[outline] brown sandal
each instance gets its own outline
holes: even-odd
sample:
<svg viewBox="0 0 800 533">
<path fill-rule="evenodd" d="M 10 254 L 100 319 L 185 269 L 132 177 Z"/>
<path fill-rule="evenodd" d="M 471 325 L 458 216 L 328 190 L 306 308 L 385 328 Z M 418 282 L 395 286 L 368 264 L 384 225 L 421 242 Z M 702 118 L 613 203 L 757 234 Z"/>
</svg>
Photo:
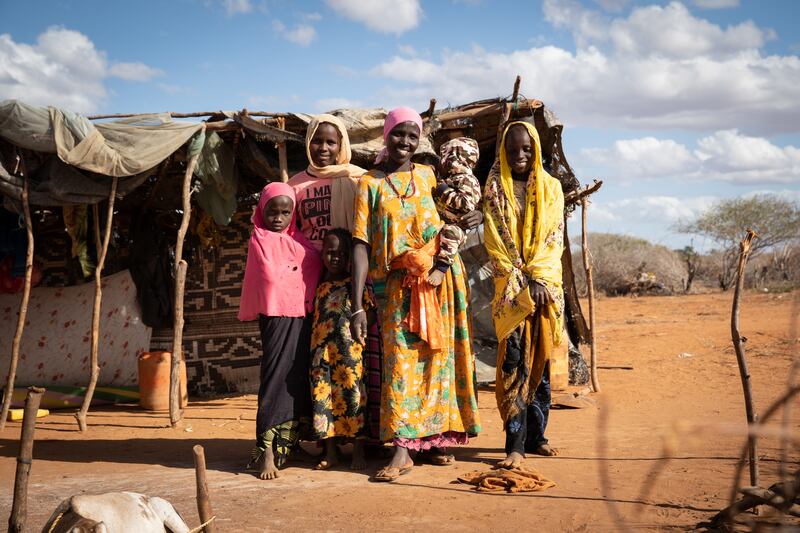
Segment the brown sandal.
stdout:
<svg viewBox="0 0 800 533">
<path fill-rule="evenodd" d="M 413 461 L 401 467 L 389 466 L 383 468 L 378 471 L 373 478 L 373 481 L 380 482 L 392 482 L 397 480 L 401 476 L 410 473 L 414 465 Z"/>
<path fill-rule="evenodd" d="M 437 466 L 449 466 L 455 464 L 456 461 L 454 455 L 447 453 L 438 453 L 422 452 L 417 455 L 417 459 L 424 463 Z"/>
</svg>

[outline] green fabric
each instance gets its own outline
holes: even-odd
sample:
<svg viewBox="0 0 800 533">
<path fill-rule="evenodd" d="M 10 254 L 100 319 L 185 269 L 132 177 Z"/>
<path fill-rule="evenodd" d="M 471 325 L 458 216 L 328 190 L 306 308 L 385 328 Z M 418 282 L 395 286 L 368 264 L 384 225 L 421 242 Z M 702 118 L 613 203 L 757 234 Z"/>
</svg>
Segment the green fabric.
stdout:
<svg viewBox="0 0 800 533">
<path fill-rule="evenodd" d="M 307 419 L 292 420 L 279 424 L 268 429 L 262 434 L 257 436 L 256 447 L 254 451 L 254 456 L 262 454 L 267 448 L 273 448 L 275 455 L 275 465 L 280 468 L 285 462 L 292 449 L 296 446 L 304 432 L 307 431 L 309 424 Z"/>
<path fill-rule="evenodd" d="M 200 180 L 200 187 L 196 197 L 198 204 L 202 209 L 213 217 L 215 222 L 220 225 L 228 225 L 237 206 L 237 174 L 235 166 L 235 155 L 232 149 L 221 139 L 217 133 L 213 132 L 204 137 L 204 141 L 199 150 L 200 156 L 194 171 Z M 196 138 L 191 141 L 189 149 L 190 156 L 198 151 L 196 145 L 200 141 Z"/>
</svg>

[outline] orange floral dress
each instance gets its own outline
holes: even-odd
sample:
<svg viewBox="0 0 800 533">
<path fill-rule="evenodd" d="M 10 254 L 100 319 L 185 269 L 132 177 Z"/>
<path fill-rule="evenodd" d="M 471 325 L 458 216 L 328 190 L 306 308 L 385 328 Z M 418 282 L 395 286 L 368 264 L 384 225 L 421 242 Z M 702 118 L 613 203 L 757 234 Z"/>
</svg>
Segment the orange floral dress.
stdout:
<svg viewBox="0 0 800 533">
<path fill-rule="evenodd" d="M 410 311 L 412 290 L 403 283 L 407 272 L 391 267 L 392 262 L 407 251 L 419 249 L 437 236 L 443 224 L 439 217 L 431 193 L 437 182 L 432 167 L 414 164 L 412 171 L 391 173 L 388 177 L 381 170 L 373 170 L 361 177 L 356 198 L 353 237 L 370 245 L 370 278 L 377 282 L 385 281 L 386 304 L 380 314 L 384 355 L 381 394 L 381 439 L 405 441 L 439 436 L 474 435 L 481 430 L 477 401 L 474 356 L 471 339 L 471 325 L 467 310 L 469 295 L 462 261 L 457 255 L 443 282 L 436 291 L 442 319 L 442 349 L 434 350 L 417 334 L 409 331 L 406 321 Z"/>
</svg>

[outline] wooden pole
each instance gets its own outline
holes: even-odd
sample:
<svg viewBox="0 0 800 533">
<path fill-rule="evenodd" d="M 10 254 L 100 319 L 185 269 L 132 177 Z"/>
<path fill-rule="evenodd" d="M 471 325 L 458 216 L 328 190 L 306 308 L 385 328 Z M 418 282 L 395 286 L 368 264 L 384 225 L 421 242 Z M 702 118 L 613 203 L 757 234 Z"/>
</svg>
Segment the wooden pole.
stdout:
<svg viewBox="0 0 800 533">
<path fill-rule="evenodd" d="M 187 113 L 171 112 L 166 112 L 171 118 L 196 118 L 224 114 L 224 111 L 203 111 L 201 112 L 191 112 Z M 154 114 L 152 113 L 119 113 L 115 114 L 89 115 L 86 118 L 90 120 L 94 120 L 116 118 L 128 118 L 142 115 L 143 114 Z M 255 111 L 247 113 L 251 116 L 268 117 L 287 117 L 292 116 L 292 113 L 278 112 Z"/>
<path fill-rule="evenodd" d="M 110 240 L 113 218 L 115 198 L 118 181 L 118 177 L 113 177 L 109 195 L 105 230 L 99 252 L 98 261 L 95 271 L 95 294 L 93 306 L 91 334 L 91 360 L 90 364 L 91 368 L 90 378 L 81 409 L 75 415 L 80 431 L 85 432 L 87 428 L 86 418 L 98 380 L 100 368 L 98 363 L 100 320 L 102 297 L 102 272 Z M 99 233 L 99 209 L 95 203 L 94 210 L 94 217 L 95 238 L 98 239 Z"/>
<path fill-rule="evenodd" d="M 32 454 L 37 413 L 40 405 L 42 395 L 46 389 L 35 387 L 30 387 L 26 398 L 23 419 L 20 441 L 20 449 L 17 461 L 12 508 L 8 523 L 9 532 L 19 533 L 24 530 L 27 514 L 27 492 L 28 480 L 32 464 Z"/>
<path fill-rule="evenodd" d="M 288 167 L 287 158 L 286 143 L 284 142 L 277 143 L 279 158 L 279 165 L 281 181 L 286 183 L 288 180 Z M 282 117 L 277 117 L 277 127 L 282 130 L 285 130 L 285 119 Z"/>
<path fill-rule="evenodd" d="M 34 250 L 34 240 L 29 202 L 29 179 L 26 172 L 24 176 L 22 196 L 22 202 L 27 234 L 27 242 L 26 265 L 22 296 L 19 309 L 17 326 L 12 343 L 11 358 L 4 393 L 2 407 L 0 414 L 0 430 L 4 429 L 11 404 L 22 336 L 24 330 L 30 295 Z"/>
<path fill-rule="evenodd" d="M 743 391 L 747 421 L 749 426 L 756 424 L 758 417 L 755 411 L 749 373 L 746 360 L 745 351 L 746 338 L 741 336 L 739 330 L 739 303 L 744 282 L 746 262 L 751 251 L 751 244 L 756 234 L 749 228 L 745 237 L 740 243 L 736 282 L 731 313 L 731 333 L 733 345 L 736 354 Z M 756 439 L 755 435 L 750 435 L 748 439 L 750 479 L 751 486 L 757 487 L 759 483 L 759 470 Z"/>
<path fill-rule="evenodd" d="M 195 445 L 193 448 L 196 476 L 196 481 L 197 495 L 196 493 L 198 511 L 201 523 L 205 524 L 204 529 L 205 533 L 214 533 L 215 529 L 213 522 L 209 523 L 213 517 L 213 514 L 210 502 L 206 471 L 206 466 L 204 452 L 204 448 L 200 445 Z"/>
<path fill-rule="evenodd" d="M 429 102 L 429 106 L 426 112 L 425 113 L 427 118 L 430 119 L 432 118 L 434 113 L 437 102 L 436 98 L 431 98 Z"/>
<path fill-rule="evenodd" d="M 177 237 L 175 252 L 175 277 L 174 310 L 173 341 L 170 375 L 170 389 L 169 393 L 170 403 L 169 413 L 171 426 L 176 428 L 183 415 L 180 403 L 181 398 L 180 391 L 181 378 L 180 363 L 183 357 L 182 342 L 184 322 L 184 292 L 187 268 L 187 264 L 183 257 L 183 247 L 191 215 L 191 181 L 196 164 L 200 154 L 198 153 L 190 158 L 184 176 L 182 191 L 183 213 Z"/>
<path fill-rule="evenodd" d="M 498 124 L 498 131 L 496 143 L 496 155 L 499 154 L 500 144 L 502 141 L 502 137 L 506 124 L 510 118 L 512 108 L 518 97 L 521 80 L 521 76 L 518 74 L 515 80 L 511 103 L 507 102 L 503 103 L 501 119 Z"/>
<path fill-rule="evenodd" d="M 589 317 L 590 351 L 591 384 L 594 392 L 600 392 L 600 389 L 597 366 L 596 342 L 595 319 L 595 308 L 594 310 L 595 299 L 593 281 L 593 268 L 591 262 L 588 240 L 587 221 L 587 213 L 588 201 L 585 195 L 580 199 L 582 211 L 582 252 L 583 264 L 586 274 L 587 293 L 588 297 Z"/>
</svg>

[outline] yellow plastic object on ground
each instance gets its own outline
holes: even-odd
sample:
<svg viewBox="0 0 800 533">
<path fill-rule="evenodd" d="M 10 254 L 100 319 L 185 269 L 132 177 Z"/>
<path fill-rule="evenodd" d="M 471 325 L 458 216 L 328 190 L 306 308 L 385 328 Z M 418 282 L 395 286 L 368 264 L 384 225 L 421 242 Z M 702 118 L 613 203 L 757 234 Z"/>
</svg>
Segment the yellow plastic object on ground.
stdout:
<svg viewBox="0 0 800 533">
<path fill-rule="evenodd" d="M 10 409 L 8 415 L 8 421 L 20 421 L 23 419 L 24 409 Z M 36 417 L 39 418 L 49 415 L 49 410 L 45 409 L 38 409 Z"/>
</svg>

